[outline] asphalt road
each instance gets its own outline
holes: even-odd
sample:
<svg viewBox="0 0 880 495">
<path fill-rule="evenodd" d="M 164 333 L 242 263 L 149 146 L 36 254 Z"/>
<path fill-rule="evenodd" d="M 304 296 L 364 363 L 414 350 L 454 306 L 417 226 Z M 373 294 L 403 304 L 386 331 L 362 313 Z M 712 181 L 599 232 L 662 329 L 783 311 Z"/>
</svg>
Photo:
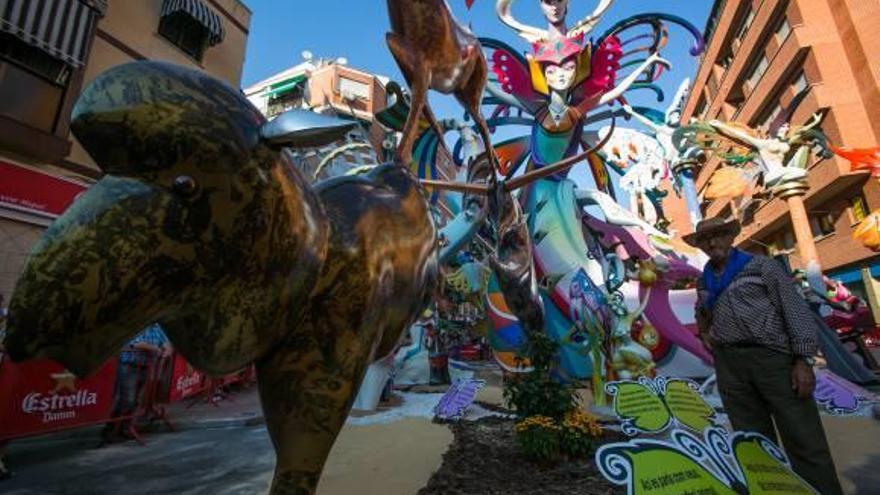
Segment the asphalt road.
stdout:
<svg viewBox="0 0 880 495">
<path fill-rule="evenodd" d="M 132 442 L 96 448 L 97 438 L 68 441 L 50 447 L 43 443 L 10 445 L 10 465 L 16 476 L 0 483 L 0 493 L 7 495 L 148 495 L 169 494 L 192 495 L 249 495 L 266 493 L 275 464 L 274 454 L 265 426 L 185 431 L 172 434 L 148 434 L 146 447 Z"/>
</svg>

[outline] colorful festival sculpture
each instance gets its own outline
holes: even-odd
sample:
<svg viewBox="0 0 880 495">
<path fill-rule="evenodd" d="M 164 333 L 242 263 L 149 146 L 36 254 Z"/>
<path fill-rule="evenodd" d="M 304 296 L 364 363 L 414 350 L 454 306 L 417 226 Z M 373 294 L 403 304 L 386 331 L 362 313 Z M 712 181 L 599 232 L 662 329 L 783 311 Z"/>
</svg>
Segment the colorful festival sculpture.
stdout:
<svg viewBox="0 0 880 495">
<path fill-rule="evenodd" d="M 526 214 L 545 311 L 545 330 L 560 346 L 560 373 L 571 378 L 589 378 L 601 370 L 597 385 L 622 373 L 632 377 L 651 372 L 654 366 L 644 362 L 647 355 L 680 374 L 705 375 L 711 358 L 682 320 L 693 322 L 691 296 L 670 293 L 671 284 L 697 275 L 686 256 L 674 254 L 669 236 L 617 204 L 606 164 L 596 155 L 589 158 L 597 189 L 581 189 L 564 174 L 555 174 L 526 187 L 518 197 Z M 624 110 L 603 108 L 623 99 L 628 90 L 654 87 L 654 81 L 669 64 L 658 53 L 667 42 L 667 22 L 683 26 L 695 36 L 693 55 L 703 50 L 699 32 L 682 19 L 664 14 L 647 14 L 624 19 L 593 41 L 586 37 L 613 2 L 603 0 L 591 15 L 567 32 L 562 12 L 567 11 L 567 2 L 557 2 L 561 7 L 543 5 L 550 30 L 529 27 L 513 18 L 510 0 L 501 0 L 496 4 L 500 19 L 532 45 L 532 52 L 525 57 L 500 40 L 480 39 L 489 56 L 494 77 L 490 79 L 484 104 L 496 106 L 489 127 L 528 124 L 532 135 L 495 145 L 505 177 L 515 177 L 524 164 L 527 173 L 576 154 L 592 137 L 585 127 L 624 114 Z M 489 306 L 495 329 L 491 340 L 501 365 L 515 372 L 515 355 L 528 339 L 512 316 L 511 304 L 494 291 L 490 281 Z M 665 260 L 652 289 L 627 277 L 626 265 L 657 258 Z M 597 207 L 603 218 L 595 218 L 583 209 L 588 206 Z M 586 301 L 604 309 L 587 311 L 578 310 Z M 615 358 L 615 349 L 627 349 L 628 358 Z M 635 342 L 630 335 L 644 336 L 644 341 Z M 521 117 L 509 116 L 514 109 Z M 645 318 L 639 318 L 643 305 Z M 634 332 L 636 326 L 646 331 Z"/>
<path fill-rule="evenodd" d="M 649 88 L 659 92 L 653 82 L 668 64 L 659 54 L 667 38 L 666 21 L 682 25 L 695 36 L 694 55 L 703 49 L 699 32 L 683 20 L 663 14 L 635 16 L 616 24 L 595 43 L 585 38 L 612 2 L 602 1 L 593 13 L 570 31 L 565 29 L 566 2 L 543 6 L 550 28 L 546 31 L 520 24 L 510 13 L 511 1 L 497 3 L 500 19 L 533 44 L 533 53 L 525 58 L 499 40 L 480 39 L 491 61 L 492 73 L 483 104 L 496 107 L 488 123 L 491 130 L 508 125 L 530 125 L 532 135 L 484 147 L 498 156 L 503 179 L 494 187 L 489 167 L 479 174 L 472 173 L 480 159 L 468 161 L 467 184 L 441 179 L 433 165 L 443 133 L 459 126 L 431 125 L 432 116 L 411 111 L 402 92 L 390 111 L 379 117 L 382 122 L 423 120 L 422 125 L 396 127 L 404 131 L 404 142 L 414 141 L 414 169 L 433 192 L 433 197 L 461 207 L 456 217 L 441 229 L 442 259 L 451 259 L 457 249 L 465 248 L 486 218 L 493 231 L 494 256 L 487 259 L 495 275 L 490 279 L 487 301 L 494 330 L 489 336 L 500 363 L 511 371 L 517 371 L 516 356 L 537 327 L 562 344 L 560 374 L 572 378 L 590 378 L 594 369 L 602 371 L 597 379 L 604 380 L 606 374 L 632 376 L 655 372 L 654 358 L 682 375 L 705 376 L 711 358 L 682 319 L 692 324 L 693 293 L 669 290 L 676 281 L 695 277 L 696 252 L 673 245 L 670 236 L 617 204 L 606 164 L 594 150 L 579 151 L 595 141 L 595 132 L 584 128 L 626 113 L 622 110 L 598 109 L 622 99 L 627 90 Z M 591 337 L 576 325 L 576 288 L 588 297 L 610 303 Z M 657 284 L 652 287 L 627 279 L 627 265 L 660 259 Z M 594 173 L 598 189 L 581 189 L 565 178 L 570 167 L 586 160 Z M 453 155 L 473 146 L 473 133 L 456 144 Z M 664 149 L 660 162 L 647 173 L 667 175 Z M 602 213 L 601 219 L 585 214 L 583 207 L 596 206 Z M 614 139 L 614 126 L 599 131 L 604 138 Z M 591 357 L 598 348 L 604 349 L 599 367 Z M 413 127 L 424 131 L 416 139 L 409 136 Z M 474 200 L 484 194 L 490 195 L 488 204 Z M 643 341 L 632 341 L 633 330 Z M 455 200 L 456 191 L 465 197 Z"/>
</svg>

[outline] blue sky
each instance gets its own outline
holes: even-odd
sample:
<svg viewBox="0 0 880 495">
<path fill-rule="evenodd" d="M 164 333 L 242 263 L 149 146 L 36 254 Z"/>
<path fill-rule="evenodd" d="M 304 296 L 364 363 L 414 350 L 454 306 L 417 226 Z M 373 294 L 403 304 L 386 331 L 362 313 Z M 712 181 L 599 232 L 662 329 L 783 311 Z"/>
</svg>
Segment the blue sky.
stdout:
<svg viewBox="0 0 880 495">
<path fill-rule="evenodd" d="M 253 13 L 246 57 L 242 85 L 247 86 L 302 61 L 301 54 L 304 50 L 312 51 L 316 57 L 347 57 L 350 66 L 402 80 L 399 72 L 385 45 L 384 37 L 388 27 L 386 3 L 380 0 L 244 0 Z M 617 0 L 594 33 L 600 33 L 613 22 L 637 13 L 660 11 L 684 17 L 703 30 L 713 0 Z M 470 12 L 465 8 L 465 0 L 447 0 L 460 21 L 471 24 L 478 36 L 497 38 L 525 51 L 528 47 L 496 18 L 493 0 L 476 0 Z M 660 81 L 672 94 L 682 78 L 692 75 L 696 67 L 696 60 L 687 53 L 688 34 L 674 27 L 669 45 L 663 53 L 673 64 L 673 71 Z M 539 26 L 543 25 L 537 0 L 520 0 L 514 4 L 514 12 L 522 21 Z M 571 0 L 569 24 L 591 11 L 598 1 Z"/>
<path fill-rule="evenodd" d="M 386 2 L 379 0 L 244 0 L 253 12 L 242 83 L 245 87 L 302 61 L 301 53 L 307 49 L 317 57 L 331 58 L 346 57 L 350 66 L 401 81 L 402 77 L 385 45 L 385 34 L 388 29 Z M 617 0 L 593 34 L 600 34 L 613 23 L 634 14 L 659 11 L 683 17 L 693 23 L 702 31 L 712 6 L 713 0 Z M 478 36 L 497 38 L 525 52 L 529 47 L 496 18 L 494 0 L 476 0 L 470 12 L 465 8 L 465 0 L 447 0 L 459 20 L 470 25 Z M 659 82 L 670 100 L 682 79 L 693 76 L 697 66 L 697 59 L 689 55 L 691 36 L 681 28 L 673 27 L 668 45 L 662 54 L 673 63 L 673 68 Z M 544 27 L 537 0 L 520 0 L 514 4 L 514 13 L 522 22 Z M 431 96 L 432 105 L 440 118 L 461 117 L 461 109 L 451 97 Z M 599 1 L 571 0 L 569 24 L 591 12 Z M 646 92 L 638 92 L 631 100 L 635 105 L 646 105 L 666 109 L 666 103 L 659 103 Z"/>
</svg>

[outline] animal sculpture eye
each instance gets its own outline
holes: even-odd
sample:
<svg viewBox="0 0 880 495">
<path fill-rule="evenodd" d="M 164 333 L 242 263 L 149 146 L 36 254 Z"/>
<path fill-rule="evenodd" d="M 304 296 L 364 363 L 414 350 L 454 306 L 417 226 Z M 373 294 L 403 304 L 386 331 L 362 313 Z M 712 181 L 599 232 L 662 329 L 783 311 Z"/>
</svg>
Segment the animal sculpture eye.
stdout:
<svg viewBox="0 0 880 495">
<path fill-rule="evenodd" d="M 182 175 L 175 178 L 172 187 L 174 192 L 184 198 L 189 198 L 195 195 L 199 188 L 198 184 L 195 179 L 190 176 Z"/>
</svg>

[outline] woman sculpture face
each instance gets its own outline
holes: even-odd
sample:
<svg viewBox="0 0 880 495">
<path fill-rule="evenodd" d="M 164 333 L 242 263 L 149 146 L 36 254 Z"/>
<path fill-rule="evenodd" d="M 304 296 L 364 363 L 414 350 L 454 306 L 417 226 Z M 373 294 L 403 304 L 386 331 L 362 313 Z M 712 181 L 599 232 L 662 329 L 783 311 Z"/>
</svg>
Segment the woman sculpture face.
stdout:
<svg viewBox="0 0 880 495">
<path fill-rule="evenodd" d="M 565 92 L 571 88 L 575 79 L 577 68 L 577 61 L 573 58 L 566 60 L 560 65 L 550 63 L 545 65 L 544 72 L 549 88 L 559 92 Z"/>
<path fill-rule="evenodd" d="M 548 22 L 553 25 L 557 25 L 564 22 L 567 14 L 569 0 L 540 0 L 540 7 Z"/>
</svg>

